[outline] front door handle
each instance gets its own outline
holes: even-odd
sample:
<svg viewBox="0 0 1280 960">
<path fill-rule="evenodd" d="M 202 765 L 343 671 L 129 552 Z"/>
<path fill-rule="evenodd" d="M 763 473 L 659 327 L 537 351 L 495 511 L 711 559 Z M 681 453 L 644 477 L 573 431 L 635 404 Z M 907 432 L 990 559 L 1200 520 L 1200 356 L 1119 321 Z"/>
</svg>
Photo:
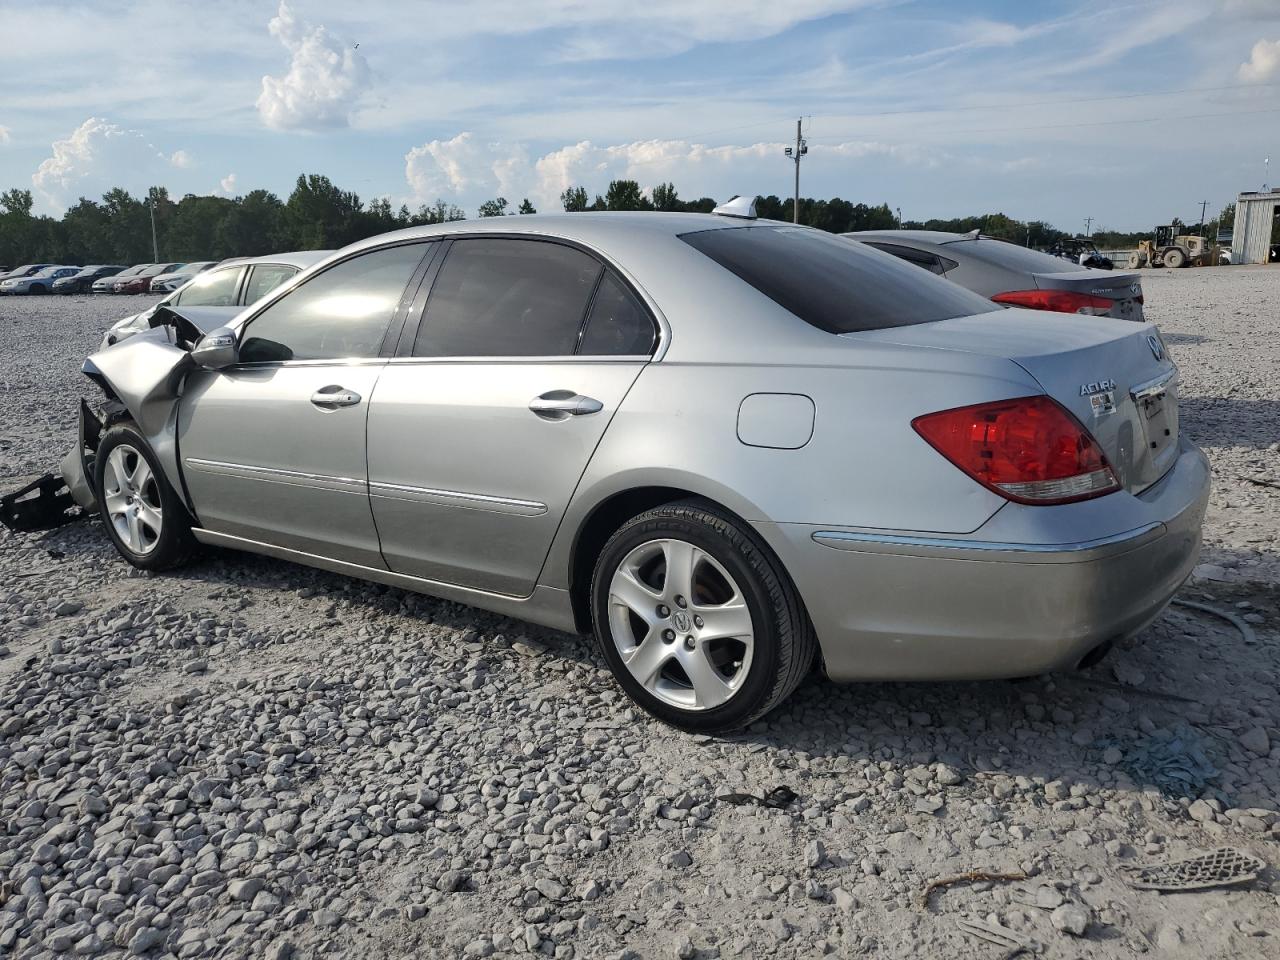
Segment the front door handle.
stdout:
<svg viewBox="0 0 1280 960">
<path fill-rule="evenodd" d="M 336 409 L 342 407 L 353 406 L 361 402 L 361 396 L 353 390 L 337 385 L 329 385 L 315 392 L 310 399 L 312 404 L 323 409 Z"/>
<path fill-rule="evenodd" d="M 597 399 L 577 394 L 567 390 L 557 390 L 545 393 L 533 399 L 529 405 L 529 409 L 542 419 L 553 421 L 565 420 L 570 417 L 588 415 L 600 412 L 604 405 Z"/>
</svg>

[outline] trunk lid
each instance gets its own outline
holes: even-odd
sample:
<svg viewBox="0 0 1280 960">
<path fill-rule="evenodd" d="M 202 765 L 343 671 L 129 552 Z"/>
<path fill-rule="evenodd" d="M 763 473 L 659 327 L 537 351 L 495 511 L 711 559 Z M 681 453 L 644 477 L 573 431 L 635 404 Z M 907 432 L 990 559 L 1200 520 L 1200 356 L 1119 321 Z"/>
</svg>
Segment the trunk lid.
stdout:
<svg viewBox="0 0 1280 960">
<path fill-rule="evenodd" d="M 1092 269 L 1060 272 L 1033 273 L 1032 277 L 1039 289 L 1067 291 L 1108 298 L 1115 301 L 1109 315 L 1118 319 L 1138 321 L 1144 320 L 1140 275 L 1133 273 Z"/>
<path fill-rule="evenodd" d="M 1135 494 L 1159 480 L 1176 461 L 1178 444 L 1177 372 L 1154 325 L 1119 323 L 1112 319 L 1073 315 L 1054 315 L 1039 311 L 1010 309 L 932 323 L 845 335 L 849 339 L 864 339 L 1007 358 L 1025 369 L 1049 395 L 1072 413 L 1096 439 L 1125 489 Z"/>
</svg>

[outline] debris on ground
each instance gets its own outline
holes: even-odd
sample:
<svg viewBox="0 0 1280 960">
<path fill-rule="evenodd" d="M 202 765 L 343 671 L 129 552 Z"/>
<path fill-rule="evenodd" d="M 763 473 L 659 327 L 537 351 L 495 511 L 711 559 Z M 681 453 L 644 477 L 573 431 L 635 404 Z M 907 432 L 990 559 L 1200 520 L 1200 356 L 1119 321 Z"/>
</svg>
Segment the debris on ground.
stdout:
<svg viewBox="0 0 1280 960">
<path fill-rule="evenodd" d="M 1182 721 L 1166 733 L 1147 735 L 1132 741 L 1110 736 L 1096 740 L 1093 745 L 1101 751 L 1118 750 L 1121 755 L 1117 765 L 1124 769 L 1139 782 L 1154 785 L 1167 795 L 1198 797 L 1209 782 L 1218 777 L 1219 771 L 1210 760 L 1204 747 L 1204 739 L 1188 724 Z"/>
<path fill-rule="evenodd" d="M 716 796 L 717 800 L 734 805 L 755 805 L 770 809 L 785 809 L 798 798 L 797 794 L 784 785 L 780 785 L 767 792 L 763 797 L 746 793 L 736 792 Z"/>
<path fill-rule="evenodd" d="M 1121 866 L 1120 871 L 1128 883 L 1136 889 L 1175 892 L 1198 890 L 1243 884 L 1255 880 L 1267 864 L 1261 858 L 1230 848 L 1219 848 L 1208 853 L 1180 860 L 1163 863 Z"/>
<path fill-rule="evenodd" d="M 974 870 L 963 873 L 939 878 L 929 882 L 922 891 L 920 899 L 920 906 L 923 910 L 928 908 L 930 895 L 936 890 L 946 888 L 960 883 L 989 882 L 1014 882 L 1028 879 L 1028 875 L 1023 871 L 1011 872 L 993 872 L 981 870 Z"/>
</svg>

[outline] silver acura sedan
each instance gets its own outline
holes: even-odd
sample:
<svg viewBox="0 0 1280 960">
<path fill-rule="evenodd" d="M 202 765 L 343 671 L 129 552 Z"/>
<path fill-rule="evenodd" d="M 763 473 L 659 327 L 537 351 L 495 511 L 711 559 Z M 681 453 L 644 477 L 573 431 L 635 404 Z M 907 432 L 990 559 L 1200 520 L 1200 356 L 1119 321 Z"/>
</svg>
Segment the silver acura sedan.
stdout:
<svg viewBox="0 0 1280 960">
<path fill-rule="evenodd" d="M 90 356 L 83 369 L 107 395 L 100 414 L 83 407 L 81 444 L 64 462 L 64 476 L 82 504 L 95 502 L 115 547 L 134 566 L 157 571 L 185 561 L 200 543 L 241 549 L 467 603 L 567 631 L 592 632 L 622 688 L 649 713 L 686 730 L 739 728 L 778 705 L 817 664 L 834 680 L 996 678 L 1076 667 L 1154 620 L 1187 576 L 1196 558 L 1210 479 L 1205 458 L 1178 430 L 1177 373 L 1154 326 L 1004 308 L 888 254 L 807 228 L 719 214 L 580 214 L 444 224 L 387 234 L 342 249 L 212 330 L 184 307 L 156 311 L 150 330 Z"/>
</svg>

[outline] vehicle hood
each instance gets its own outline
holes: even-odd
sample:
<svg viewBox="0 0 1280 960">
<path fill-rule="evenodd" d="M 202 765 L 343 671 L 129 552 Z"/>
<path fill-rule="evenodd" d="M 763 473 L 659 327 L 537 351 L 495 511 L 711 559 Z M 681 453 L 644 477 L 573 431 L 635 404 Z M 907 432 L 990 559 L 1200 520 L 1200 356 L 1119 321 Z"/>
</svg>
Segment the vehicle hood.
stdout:
<svg viewBox="0 0 1280 960">
<path fill-rule="evenodd" d="M 1093 434 L 1127 490 L 1136 493 L 1158 480 L 1177 459 L 1178 440 L 1177 372 L 1155 325 L 1111 318 L 1018 309 L 1009 309 L 938 322 L 845 335 L 851 338 L 1006 358 L 1019 365 Z"/>
</svg>

